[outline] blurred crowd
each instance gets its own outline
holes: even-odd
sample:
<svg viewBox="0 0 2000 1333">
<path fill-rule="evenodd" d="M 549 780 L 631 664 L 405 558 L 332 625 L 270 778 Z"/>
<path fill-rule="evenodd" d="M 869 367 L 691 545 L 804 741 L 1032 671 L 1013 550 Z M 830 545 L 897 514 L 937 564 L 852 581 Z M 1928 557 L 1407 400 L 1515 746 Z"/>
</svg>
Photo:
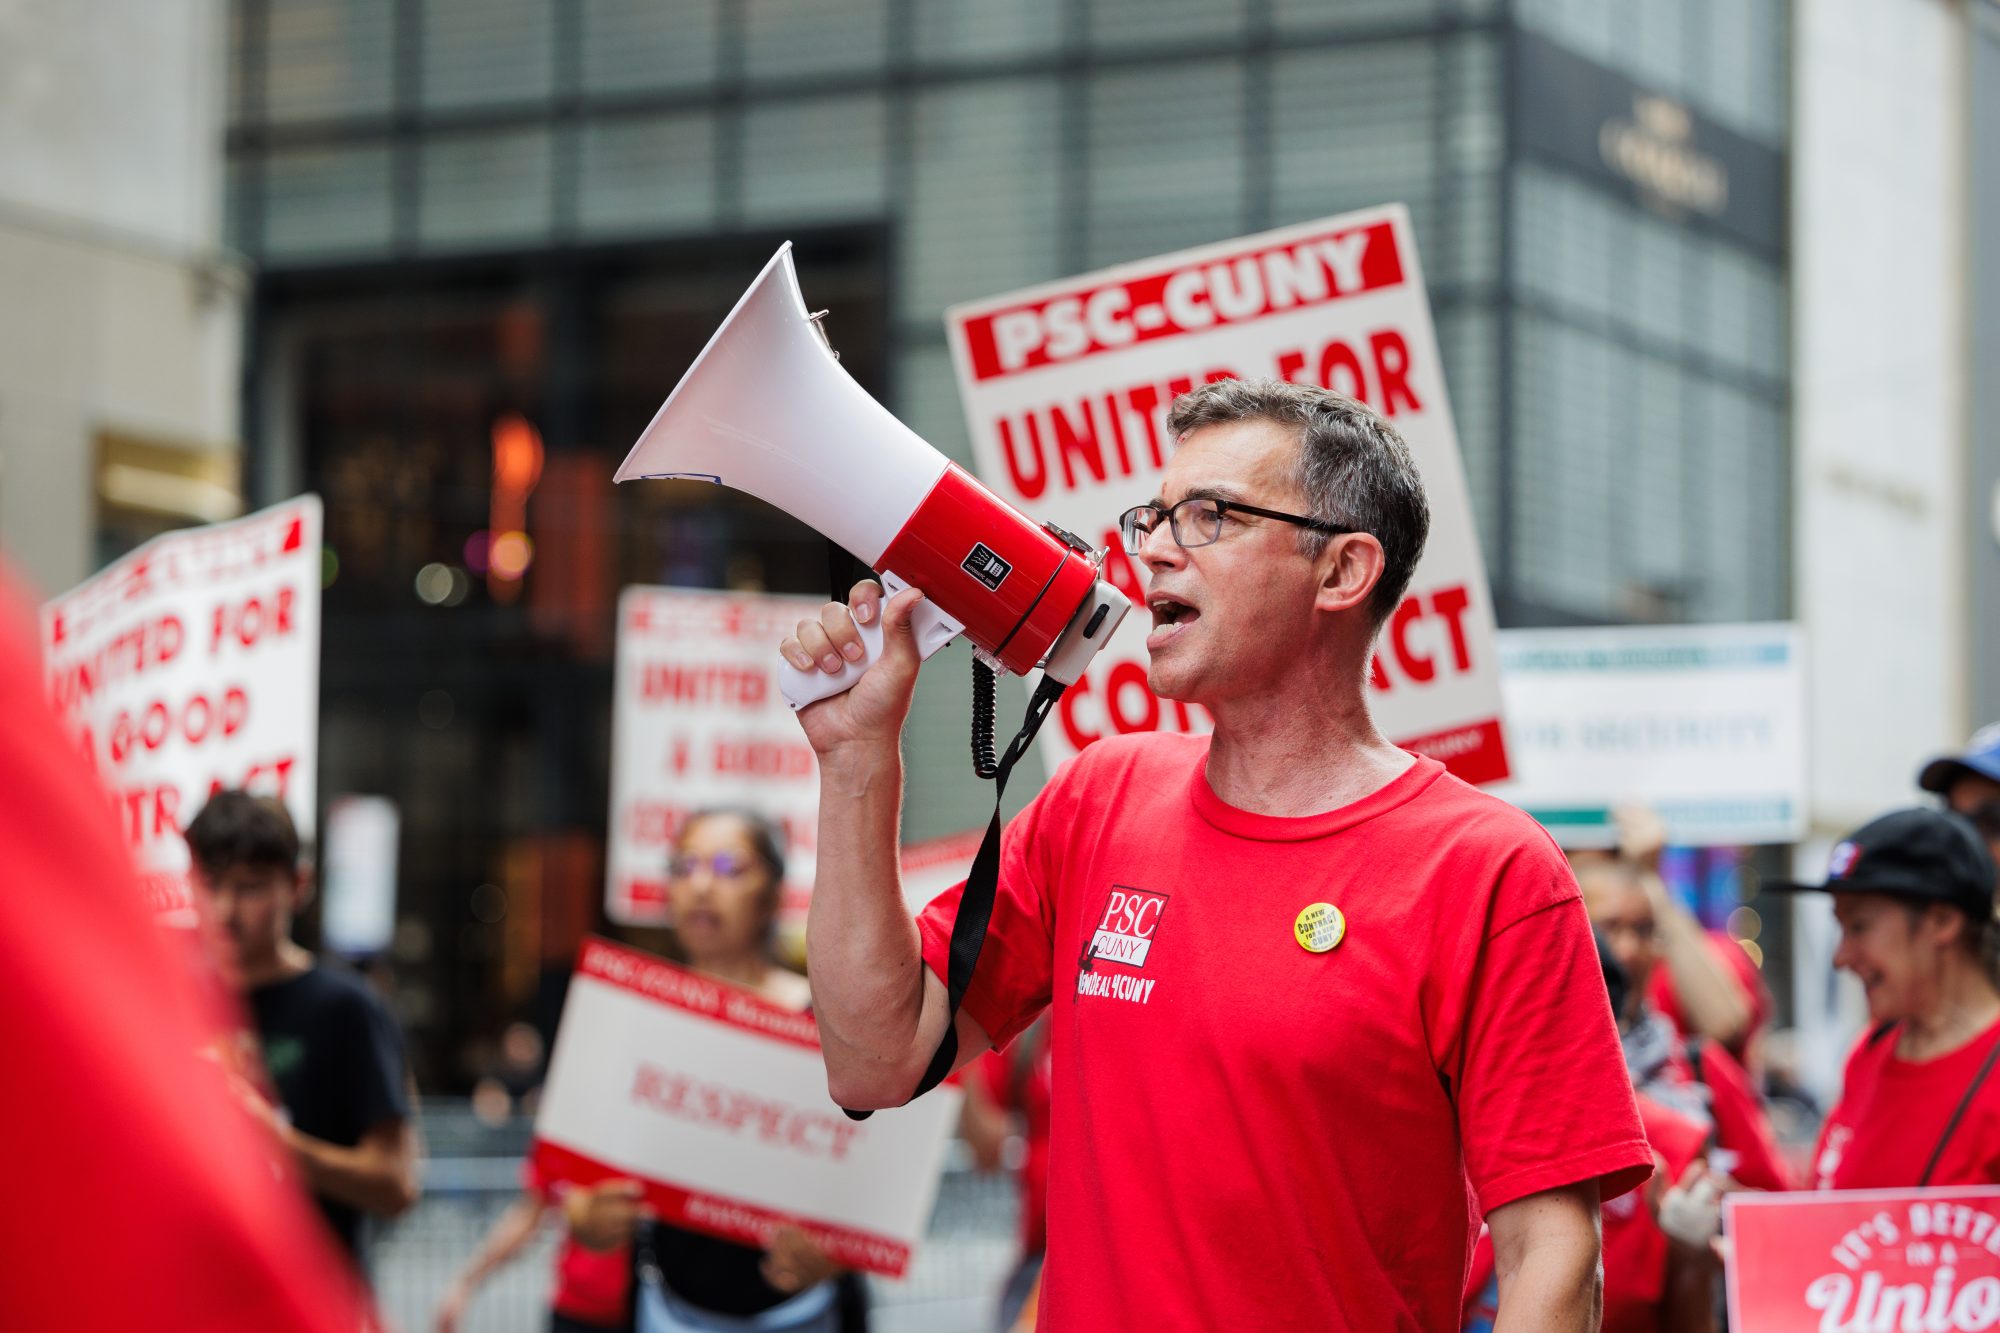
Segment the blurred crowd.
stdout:
<svg viewBox="0 0 2000 1333">
<path fill-rule="evenodd" d="M 0 859 L 52 892 L 6 897 L 0 945 L 8 951 L 16 1034 L 28 1040 L 19 1014 L 64 1014 L 74 1030 L 43 1035 L 75 1096 L 9 1112 L 17 1130 L 77 1151 L 83 1143 L 126 1145 L 82 1154 L 102 1191 L 175 1214 L 165 1258 L 219 1310 L 263 1312 L 277 1326 L 355 1327 L 364 1309 L 371 1227 L 408 1209 L 420 1194 L 417 1106 L 397 1025 L 368 983 L 293 940 L 313 886 L 296 830 L 279 802 L 220 790 L 187 826 L 186 836 L 208 908 L 207 945 L 237 1003 L 169 1014 L 186 964 L 118 894 L 125 890 L 115 837 L 40 717 L 0 741 L 9 800 L 0 821 Z M 1925 801 L 1875 818 L 1834 845 L 1823 878 L 1762 881 L 1763 893 L 1827 893 L 1841 930 L 1834 965 L 1860 981 L 1869 1013 L 1834 1106 L 1820 1108 L 1769 1050 L 1773 1002 L 1756 962 L 1730 934 L 1705 927 L 1661 877 L 1667 828 L 1643 808 L 1619 811 L 1616 848 L 1570 853 L 1656 1172 L 1648 1188 L 1609 1200 L 1602 1211 L 1606 1330 L 1708 1330 L 1724 1326 L 1719 1201 L 1731 1192 L 2000 1184 L 2000 1083 L 1987 1078 L 2000 1048 L 2000 936 L 1993 905 L 2000 840 L 2000 727 L 1990 727 L 1916 776 Z M 869 1287 L 792 1226 L 755 1248 L 682 1229 L 653 1216 L 636 1179 L 577 1185 L 548 1178 L 528 1161 L 519 1195 L 435 1300 L 438 1333 L 459 1329 L 485 1281 L 549 1227 L 561 1232 L 547 1323 L 552 1329 L 866 1329 Z M 668 865 L 675 946 L 688 967 L 793 1011 L 811 1006 L 808 984 L 773 948 L 786 850 L 778 826 L 752 809 L 715 809 L 685 821 Z M 995 1329 L 1032 1328 L 1045 1248 L 1052 1071 L 1044 1022 L 965 1071 L 962 1133 L 981 1168 L 1018 1175 L 1022 1204 L 1018 1259 L 993 1299 Z M 533 1114 L 547 1063 L 541 1034 L 522 1021 L 505 1029 L 494 1068 L 473 1093 L 474 1111 L 497 1121 Z M 1498 1291 L 1491 1242 L 1481 1240 L 1465 1292 L 1464 1329 L 1490 1329 Z M 160 1043 L 180 1037 L 209 1052 L 214 1086 L 194 1088 L 157 1059 Z M 1 664 L 17 699 L 34 687 L 30 653 L 10 634 Z M 311 1195 L 317 1227 L 271 1186 L 273 1153 Z M 347 1258 L 300 1276 L 298 1259 L 333 1246 Z"/>
</svg>

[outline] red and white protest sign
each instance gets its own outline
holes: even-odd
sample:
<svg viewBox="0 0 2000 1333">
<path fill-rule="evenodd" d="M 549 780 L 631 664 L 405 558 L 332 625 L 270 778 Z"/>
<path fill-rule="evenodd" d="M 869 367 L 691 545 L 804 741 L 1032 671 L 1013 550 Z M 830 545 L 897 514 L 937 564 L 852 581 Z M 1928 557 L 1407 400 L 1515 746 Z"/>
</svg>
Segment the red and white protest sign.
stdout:
<svg viewBox="0 0 2000 1333">
<path fill-rule="evenodd" d="M 904 897 L 913 912 L 920 911 L 933 899 L 966 879 L 985 833 L 984 827 L 904 845 L 901 851 L 900 868 Z"/>
<path fill-rule="evenodd" d="M 946 1086 L 909 1105 L 854 1122 L 830 1101 L 814 1023 L 809 1015 L 775 1007 L 747 990 L 706 978 L 648 955 L 595 939 L 586 941 L 565 1004 L 536 1123 L 535 1159 L 545 1180 L 585 1183 L 623 1176 L 644 1183 L 648 1201 L 665 1222 L 760 1247 L 781 1224 L 798 1225 L 839 1264 L 897 1277 L 905 1272 L 930 1213 L 949 1136 L 957 1121 L 959 1093 Z"/>
<path fill-rule="evenodd" d="M 282 798 L 304 838 L 312 836 L 315 798 L 322 557 L 322 502 L 309 494 L 230 522 L 165 534 L 148 542 L 43 608 L 41 624 L 46 683 L 53 708 L 111 792 L 150 903 L 174 924 L 193 924 L 183 828 L 216 789 L 239 787 Z"/>
<path fill-rule="evenodd" d="M 818 780 L 815 756 L 777 686 L 778 645 L 803 619 L 817 614 L 821 602 L 804 597 L 633 586 L 622 591 L 618 607 L 606 913 L 625 926 L 669 924 L 665 867 L 674 840 L 688 815 L 717 806 L 744 806 L 780 822 L 788 838 L 786 889 L 779 922 L 785 932 L 801 934 L 813 876 Z"/>
<path fill-rule="evenodd" d="M 1121 511 L 1152 498 L 1172 446 L 1163 425 L 1171 400 L 1201 382 L 1230 377 L 1275 377 L 1336 388 L 1365 402 L 1392 421 L 1411 447 L 1423 474 L 1432 515 L 1428 548 L 1405 600 L 1384 628 L 1373 675 L 1372 704 L 1378 723 L 1398 744 L 1439 758 L 1468 781 L 1488 782 L 1507 777 L 1492 608 L 1407 211 L 1390 205 L 1131 264 L 954 308 L 946 316 L 979 475 L 996 492 L 1033 517 L 1051 521 L 1111 551 L 1105 574 L 1140 608 L 1065 697 L 1042 742 L 1052 765 L 1108 734 L 1151 730 L 1202 731 L 1210 724 L 1202 710 L 1154 697 L 1146 687 L 1144 572 L 1122 554 L 1115 522 Z"/>
<path fill-rule="evenodd" d="M 1923 1333 L 1951 1333 L 2000 1327 L 2000 1186 L 1778 1194 L 1738 1193 L 1725 1199 L 1723 1219 L 1732 1254 L 1726 1273 L 1730 1326 L 1741 1333 L 1866 1333 L 1878 1330 L 1917 1330 Z"/>
</svg>

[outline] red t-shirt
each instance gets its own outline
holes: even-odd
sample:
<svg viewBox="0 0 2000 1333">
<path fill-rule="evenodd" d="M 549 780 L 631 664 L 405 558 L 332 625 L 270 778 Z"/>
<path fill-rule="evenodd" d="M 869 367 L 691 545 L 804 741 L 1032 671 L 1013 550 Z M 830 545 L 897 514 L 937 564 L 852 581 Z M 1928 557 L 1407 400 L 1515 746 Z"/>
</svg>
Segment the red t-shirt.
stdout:
<svg viewBox="0 0 2000 1333">
<path fill-rule="evenodd" d="M 1049 1164 L 1049 1133 L 1051 1104 L 1049 1043 L 1039 1029 L 1031 1029 L 1006 1050 L 990 1050 L 978 1063 L 989 1097 L 1000 1107 L 1020 1113 L 1024 1122 L 1024 1154 L 1019 1173 L 1022 1251 L 1024 1255 L 1041 1254 L 1046 1248 L 1046 1217 Z"/>
<path fill-rule="evenodd" d="M 11 1205 L 0 1211 L 0 1254 L 7 1255 L 3 1303 L 7 1328 L 197 1329 L 219 1333 L 354 1333 L 371 1324 L 364 1293 L 325 1232 L 279 1143 L 255 1123 L 228 1082 L 233 1045 L 247 1024 L 216 1001 L 220 988 L 195 972 L 193 933 L 161 927 L 146 904 L 112 817 L 112 804 L 43 705 L 42 679 L 24 609 L 0 572 L 0 869 L 0 1039 L 17 1079 L 0 1106 Z"/>
<path fill-rule="evenodd" d="M 1604 1310 L 1601 1333 L 1660 1333 L 1669 1257 L 1669 1239 L 1660 1229 L 1640 1192 L 1635 1191 L 1605 1202 L 1603 1209 Z M 1704 1151 L 1709 1137 L 1708 1127 L 1641 1095 L 1638 1108 L 1647 1139 L 1667 1164 L 1668 1177 L 1677 1180 Z"/>
<path fill-rule="evenodd" d="M 1005 833 L 998 904 L 965 1010 L 1000 1044 L 1052 1005 L 1053 1090 L 1049 1246 L 1040 1310 L 1048 1328 L 1438 1330 L 1454 1327 L 1477 1214 L 1543 1190 L 1597 1178 L 1611 1197 L 1644 1180 L 1651 1168 L 1585 914 L 1563 857 L 1535 823 L 1422 759 L 1381 790 L 1337 811 L 1292 820 L 1228 807 L 1205 783 L 1206 738 L 1156 734 L 1101 741 L 1067 764 Z M 1346 937 L 1328 952 L 1307 952 L 1294 933 L 1301 910 L 1325 902 L 1346 915 Z M 959 891 L 948 892 L 919 917 L 927 963 L 942 977 Z"/>
<path fill-rule="evenodd" d="M 1872 1029 L 1858 1042 L 1847 1063 L 1842 1098 L 1824 1124 L 1814 1160 L 1814 1185 L 1820 1189 L 1914 1188 L 1951 1117 L 2000 1034 L 1999 1021 L 1960 1048 L 1927 1061 L 1913 1062 L 1895 1056 L 1898 1032 L 1894 1026 Z M 2000 1184 L 2000 1066 L 1986 1078 L 1954 1131 L 1928 1183 L 1933 1186 Z"/>
<path fill-rule="evenodd" d="M 623 1329 L 627 1318 L 631 1258 L 629 1245 L 609 1250 L 594 1250 L 578 1243 L 565 1225 L 557 1258 L 556 1289 L 550 1305 L 558 1313 L 587 1324 Z M 548 1203 L 559 1203 L 559 1190 L 543 1177 L 532 1154 L 523 1165 L 523 1188 Z"/>
<path fill-rule="evenodd" d="M 1602 1209 L 1602 1257 L 1604 1293 L 1601 1333 L 1662 1333 L 1670 1246 L 1641 1192 L 1631 1191 L 1605 1202 Z M 1637 1096 L 1639 1115 L 1651 1148 L 1666 1162 L 1668 1179 L 1678 1179 L 1705 1150 L 1711 1132 L 1704 1125 L 1641 1094 Z M 1490 1234 L 1482 1230 L 1475 1248 L 1466 1293 L 1466 1323 L 1490 1329 L 1495 1312 L 1491 1302 L 1494 1255 Z"/>
<path fill-rule="evenodd" d="M 1753 1189 L 1775 1192 L 1794 1188 L 1772 1130 L 1764 1104 L 1747 1072 L 1726 1049 L 1714 1041 L 1701 1042 L 1699 1082 L 1707 1087 L 1717 1146 L 1734 1157 L 1727 1173 L 1738 1182 Z M 1675 1079 L 1691 1084 L 1698 1081 L 1694 1067 L 1685 1046 L 1667 1066 Z"/>
<path fill-rule="evenodd" d="M 1773 1001 L 1760 969 L 1740 943 L 1725 931 L 1709 930 L 1704 933 L 1710 950 L 1735 978 L 1743 996 L 1751 1008 L 1750 1024 L 1741 1040 L 1731 1044 L 1733 1054 L 1741 1056 L 1752 1038 L 1770 1021 Z M 1684 1036 L 1692 1035 L 1686 1025 L 1670 968 L 1663 964 L 1654 969 L 1648 984 L 1647 999 Z"/>
</svg>

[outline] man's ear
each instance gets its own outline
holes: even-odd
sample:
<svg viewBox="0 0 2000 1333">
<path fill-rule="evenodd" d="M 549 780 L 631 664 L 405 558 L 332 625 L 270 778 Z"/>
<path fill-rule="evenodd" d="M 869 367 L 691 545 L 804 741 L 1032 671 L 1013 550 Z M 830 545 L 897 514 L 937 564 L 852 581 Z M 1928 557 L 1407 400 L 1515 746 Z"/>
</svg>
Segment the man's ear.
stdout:
<svg viewBox="0 0 2000 1333">
<path fill-rule="evenodd" d="M 1332 535 L 1316 562 L 1320 579 L 1314 606 L 1322 611 L 1339 612 L 1365 606 L 1384 573 L 1385 557 L 1380 541 L 1369 532 Z"/>
</svg>

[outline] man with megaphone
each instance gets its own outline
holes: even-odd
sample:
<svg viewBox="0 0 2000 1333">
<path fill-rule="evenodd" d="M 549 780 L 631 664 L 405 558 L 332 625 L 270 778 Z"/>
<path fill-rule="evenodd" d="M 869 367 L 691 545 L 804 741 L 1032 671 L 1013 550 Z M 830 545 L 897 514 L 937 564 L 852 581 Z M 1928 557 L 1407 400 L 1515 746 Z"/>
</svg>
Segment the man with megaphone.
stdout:
<svg viewBox="0 0 2000 1333">
<path fill-rule="evenodd" d="M 807 944 L 831 1095 L 845 1107 L 889 1107 L 1052 1010 L 1053 1116 L 1044 1326 L 1053 1329 L 1455 1329 L 1471 1236 L 1483 1214 L 1497 1246 L 1501 1333 L 1597 1328 L 1599 1203 L 1640 1183 L 1651 1169 L 1581 902 L 1562 854 L 1529 817 L 1387 742 L 1370 719 L 1365 684 L 1377 631 L 1401 599 L 1422 552 L 1429 515 L 1415 461 L 1393 427 L 1363 405 L 1333 392 L 1265 379 L 1208 384 L 1177 400 L 1167 422 L 1177 446 L 1155 500 L 1122 516 L 1126 547 L 1147 572 L 1151 688 L 1212 712 L 1213 735 L 1145 734 L 1100 741 L 1064 767 L 998 840 L 992 918 L 958 1008 L 950 987 L 959 889 L 909 919 L 896 861 L 904 773 L 899 744 L 925 648 L 911 621 L 925 595 L 862 583 L 780 647 L 794 669 L 826 676 L 859 679 L 798 714 L 822 766 L 818 862 Z"/>
</svg>

